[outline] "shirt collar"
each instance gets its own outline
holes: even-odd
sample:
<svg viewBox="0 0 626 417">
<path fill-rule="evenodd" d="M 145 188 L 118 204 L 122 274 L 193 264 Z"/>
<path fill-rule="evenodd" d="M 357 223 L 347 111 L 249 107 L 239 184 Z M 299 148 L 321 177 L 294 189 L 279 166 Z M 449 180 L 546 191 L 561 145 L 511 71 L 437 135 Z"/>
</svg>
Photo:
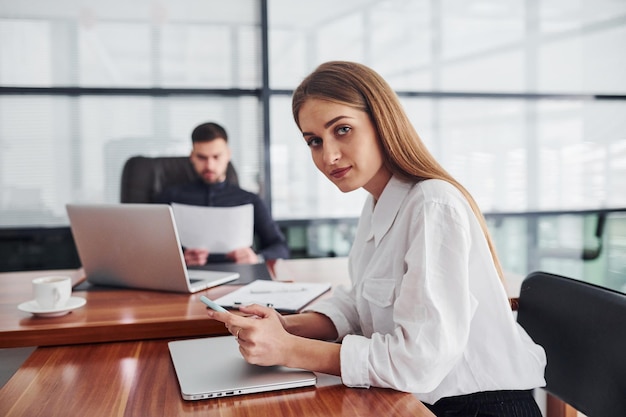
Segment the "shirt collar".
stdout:
<svg viewBox="0 0 626 417">
<path fill-rule="evenodd" d="M 214 183 L 210 184 L 205 182 L 201 177 L 196 180 L 197 184 L 198 184 L 210 190 L 221 190 L 225 188 L 227 184 L 226 180 L 223 181 L 218 183 Z"/>
<path fill-rule="evenodd" d="M 370 210 L 370 233 L 367 240 L 374 239 L 375 246 L 378 246 L 381 241 L 391 227 L 406 196 L 414 184 L 409 182 L 402 181 L 393 175 L 383 190 L 383 191 L 375 206 L 374 205 L 373 197 L 370 195 L 367 200 Z"/>
</svg>

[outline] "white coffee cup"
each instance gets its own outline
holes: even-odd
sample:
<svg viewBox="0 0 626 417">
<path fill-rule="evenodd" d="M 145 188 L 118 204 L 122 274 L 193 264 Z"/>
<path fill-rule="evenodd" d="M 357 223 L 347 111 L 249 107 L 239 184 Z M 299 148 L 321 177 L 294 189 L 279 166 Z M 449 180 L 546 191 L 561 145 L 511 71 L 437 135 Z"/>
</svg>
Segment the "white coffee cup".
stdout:
<svg viewBox="0 0 626 417">
<path fill-rule="evenodd" d="M 67 304 L 72 292 L 72 282 L 70 277 L 66 276 L 46 276 L 33 279 L 32 283 L 34 296 L 35 300 L 40 307 L 44 309 L 57 309 L 62 307 Z"/>
</svg>

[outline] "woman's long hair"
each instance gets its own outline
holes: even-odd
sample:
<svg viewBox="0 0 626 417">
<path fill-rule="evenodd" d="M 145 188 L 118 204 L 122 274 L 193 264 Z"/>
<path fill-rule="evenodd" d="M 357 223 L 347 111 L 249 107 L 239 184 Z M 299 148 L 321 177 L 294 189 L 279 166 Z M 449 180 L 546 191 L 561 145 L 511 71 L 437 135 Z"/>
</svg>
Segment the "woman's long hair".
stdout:
<svg viewBox="0 0 626 417">
<path fill-rule="evenodd" d="M 383 153 L 385 164 L 393 175 L 406 180 L 417 182 L 428 179 L 439 179 L 451 183 L 463 193 L 480 224 L 488 244 L 496 268 L 501 280 L 504 281 L 504 275 L 484 217 L 471 194 L 440 165 L 426 147 L 406 115 L 396 94 L 382 77 L 370 68 L 358 63 L 339 61 L 331 61 L 321 65 L 302 82 L 295 91 L 292 100 L 292 111 L 295 122 L 300 128 L 299 113 L 302 106 L 308 99 L 320 99 L 352 107 L 367 113 L 376 129 Z"/>
</svg>

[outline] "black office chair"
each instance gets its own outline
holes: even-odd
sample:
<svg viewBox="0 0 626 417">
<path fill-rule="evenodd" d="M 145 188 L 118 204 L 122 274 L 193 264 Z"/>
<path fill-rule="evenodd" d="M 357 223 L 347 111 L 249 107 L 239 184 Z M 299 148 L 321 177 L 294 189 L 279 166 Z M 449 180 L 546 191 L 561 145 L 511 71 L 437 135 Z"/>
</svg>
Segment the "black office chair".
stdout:
<svg viewBox="0 0 626 417">
<path fill-rule="evenodd" d="M 590 417 L 605 417 L 626 416 L 626 294 L 617 292 L 588 283 L 542 272 L 534 272 L 527 276 L 521 287 L 518 309 L 518 321 L 535 341 L 544 347 L 547 356 L 546 379 L 546 391 Z"/>
<path fill-rule="evenodd" d="M 133 156 L 125 162 L 122 173 L 120 202 L 125 203 L 150 203 L 154 201 L 154 197 L 164 189 L 172 185 L 192 181 L 198 178 L 192 166 L 188 156 L 164 157 L 155 157 Z M 238 186 L 238 176 L 233 164 L 229 163 L 227 170 L 227 181 Z"/>
</svg>

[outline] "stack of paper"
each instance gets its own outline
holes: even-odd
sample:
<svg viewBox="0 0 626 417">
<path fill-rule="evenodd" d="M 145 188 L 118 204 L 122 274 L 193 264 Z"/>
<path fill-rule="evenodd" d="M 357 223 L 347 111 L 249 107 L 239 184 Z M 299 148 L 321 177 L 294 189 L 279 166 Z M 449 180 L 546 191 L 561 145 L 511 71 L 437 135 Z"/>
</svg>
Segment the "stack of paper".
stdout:
<svg viewBox="0 0 626 417">
<path fill-rule="evenodd" d="M 257 280 L 230 293 L 214 301 L 225 308 L 237 308 L 242 305 L 253 304 L 258 304 L 272 307 L 280 312 L 293 313 L 298 311 L 331 288 L 330 283 L 298 283 Z"/>
</svg>

